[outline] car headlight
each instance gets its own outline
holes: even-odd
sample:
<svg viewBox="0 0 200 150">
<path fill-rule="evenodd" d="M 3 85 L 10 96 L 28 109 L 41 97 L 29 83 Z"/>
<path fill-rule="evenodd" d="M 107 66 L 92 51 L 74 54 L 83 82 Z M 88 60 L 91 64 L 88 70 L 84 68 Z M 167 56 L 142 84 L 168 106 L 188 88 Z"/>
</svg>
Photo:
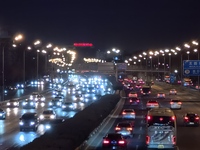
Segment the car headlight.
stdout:
<svg viewBox="0 0 200 150">
<path fill-rule="evenodd" d="M 3 114 L 0 114 L 0 116 L 3 116 Z"/>
<path fill-rule="evenodd" d="M 36 123 L 34 122 L 30 122 L 30 125 L 34 125 Z"/>
<path fill-rule="evenodd" d="M 31 102 L 30 105 L 33 105 L 33 102 Z"/>
<path fill-rule="evenodd" d="M 57 102 L 57 105 L 60 105 L 60 102 Z"/>
<path fill-rule="evenodd" d="M 44 116 L 42 115 L 40 115 L 40 119 L 44 119 Z"/>
<path fill-rule="evenodd" d="M 23 106 L 26 105 L 26 102 L 23 102 L 22 104 Z"/>
<path fill-rule="evenodd" d="M 24 125 L 24 124 L 21 120 L 19 123 L 20 125 Z"/>
<path fill-rule="evenodd" d="M 10 103 L 10 102 L 8 102 L 7 104 L 9 107 Z"/>
<path fill-rule="evenodd" d="M 53 119 L 55 118 L 55 115 L 51 115 L 50 118 Z"/>
<path fill-rule="evenodd" d="M 52 105 L 52 102 L 50 102 L 49 105 Z"/>
<path fill-rule="evenodd" d="M 62 105 L 62 108 L 66 108 L 66 105 Z"/>
<path fill-rule="evenodd" d="M 51 127 L 51 125 L 47 124 L 46 126 L 45 124 L 45 129 L 50 129 Z"/>
</svg>

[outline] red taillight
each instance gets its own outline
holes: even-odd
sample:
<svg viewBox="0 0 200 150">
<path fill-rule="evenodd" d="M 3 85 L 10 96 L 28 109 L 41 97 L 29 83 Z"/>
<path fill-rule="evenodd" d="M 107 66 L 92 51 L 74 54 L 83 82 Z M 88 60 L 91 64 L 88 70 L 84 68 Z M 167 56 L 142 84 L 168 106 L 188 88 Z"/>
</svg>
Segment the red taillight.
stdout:
<svg viewBox="0 0 200 150">
<path fill-rule="evenodd" d="M 120 127 L 116 127 L 115 130 L 118 131 L 122 129 Z"/>
<path fill-rule="evenodd" d="M 126 112 L 122 112 L 123 115 L 127 113 Z"/>
<path fill-rule="evenodd" d="M 129 101 L 132 102 L 132 100 Z"/>
<path fill-rule="evenodd" d="M 109 144 L 111 142 L 108 140 L 103 140 L 104 145 L 105 144 Z"/>
<path fill-rule="evenodd" d="M 135 112 L 130 113 L 133 114 L 135 114 Z"/>
<path fill-rule="evenodd" d="M 151 116 L 147 116 L 147 120 L 150 120 L 151 118 Z"/>
<path fill-rule="evenodd" d="M 174 121 L 176 119 L 175 116 L 173 116 L 170 118 Z"/>
<path fill-rule="evenodd" d="M 139 100 L 137 100 L 137 103 L 139 103 Z"/>
<path fill-rule="evenodd" d="M 134 130 L 130 127 L 128 128 L 126 129 L 130 131 Z"/>
<path fill-rule="evenodd" d="M 199 117 L 194 118 L 197 120 L 199 120 Z"/>
<path fill-rule="evenodd" d="M 173 135 L 172 140 L 172 141 L 175 146 L 176 142 L 176 137 L 174 136 Z"/>
<path fill-rule="evenodd" d="M 125 141 L 124 140 L 120 140 L 119 142 L 118 140 L 118 144 L 125 144 Z"/>
<path fill-rule="evenodd" d="M 149 144 L 150 140 L 150 137 L 148 136 L 146 136 L 146 144 Z"/>
<path fill-rule="evenodd" d="M 184 117 L 185 120 L 188 120 L 188 117 Z"/>
<path fill-rule="evenodd" d="M 170 104 L 173 104 L 175 102 L 170 102 Z"/>
<path fill-rule="evenodd" d="M 179 105 L 183 104 L 181 103 L 183 102 L 178 102 Z"/>
</svg>

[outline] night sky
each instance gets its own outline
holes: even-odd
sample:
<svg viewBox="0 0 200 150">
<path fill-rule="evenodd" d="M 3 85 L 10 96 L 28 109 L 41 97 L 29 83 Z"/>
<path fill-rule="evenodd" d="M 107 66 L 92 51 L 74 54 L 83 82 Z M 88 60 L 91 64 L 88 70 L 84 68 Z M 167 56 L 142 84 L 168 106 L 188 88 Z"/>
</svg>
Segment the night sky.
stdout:
<svg viewBox="0 0 200 150">
<path fill-rule="evenodd" d="M 36 39 L 40 39 L 45 42 L 51 42 L 58 45 L 71 45 L 75 42 L 90 42 L 94 44 L 95 48 L 103 50 L 107 50 L 114 47 L 129 52 L 142 51 L 150 49 L 171 48 L 194 39 L 200 39 L 200 0 L 1 0 L 0 5 L 0 27 L 6 28 L 15 32 L 19 32 L 23 33 L 28 41 L 33 41 Z"/>
</svg>

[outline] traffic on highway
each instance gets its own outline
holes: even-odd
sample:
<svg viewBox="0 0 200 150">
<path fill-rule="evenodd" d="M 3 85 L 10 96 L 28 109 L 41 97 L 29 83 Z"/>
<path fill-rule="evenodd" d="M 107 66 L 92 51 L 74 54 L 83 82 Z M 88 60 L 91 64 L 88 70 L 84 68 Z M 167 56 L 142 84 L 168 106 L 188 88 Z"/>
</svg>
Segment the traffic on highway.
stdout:
<svg viewBox="0 0 200 150">
<path fill-rule="evenodd" d="M 78 112 L 82 110 L 86 107 L 106 94 L 111 94 L 114 92 L 111 83 L 106 79 L 104 79 L 98 76 L 94 76 L 86 77 L 75 75 L 71 75 L 68 80 L 56 80 L 56 82 L 49 82 L 39 86 L 29 87 L 28 91 L 24 90 L 23 96 L 16 98 L 18 97 L 1 102 L 0 117 L 0 149 L 10 149 L 19 148 L 24 145 L 32 141 L 36 138 L 51 130 L 54 125 L 63 123 L 67 119 L 72 117 Z"/>
<path fill-rule="evenodd" d="M 143 84 L 139 90 L 136 84 L 132 84 L 132 81 L 123 82 L 124 86 L 124 90 L 129 92 L 125 92 L 121 95 L 121 99 L 117 105 L 115 110 L 107 117 L 105 122 L 101 125 L 97 132 L 98 133 L 93 134 L 83 147 L 83 149 L 87 150 L 98 149 L 131 149 L 135 150 L 158 149 L 188 150 L 190 149 L 194 150 L 198 150 L 200 146 L 198 139 L 200 138 L 199 131 L 200 131 L 199 124 L 199 116 L 200 112 L 199 107 L 199 94 L 196 90 L 188 88 L 182 87 L 179 85 L 174 85 L 163 82 L 156 82 L 150 86 L 151 93 L 147 95 L 142 95 L 141 90 L 144 85 Z M 133 93 L 133 91 L 137 93 L 137 98 Z M 130 95 L 126 93 L 131 93 Z"/>
</svg>

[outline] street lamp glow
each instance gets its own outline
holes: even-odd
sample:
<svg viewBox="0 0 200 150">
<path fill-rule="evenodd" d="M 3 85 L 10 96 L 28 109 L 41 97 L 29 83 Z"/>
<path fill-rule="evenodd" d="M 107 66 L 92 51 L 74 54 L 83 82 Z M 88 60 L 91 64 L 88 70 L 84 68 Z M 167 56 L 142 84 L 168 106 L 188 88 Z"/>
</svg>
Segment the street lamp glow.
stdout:
<svg viewBox="0 0 200 150">
<path fill-rule="evenodd" d="M 163 50 L 159 50 L 161 51 L 159 52 L 163 54 L 165 52 Z"/>
<path fill-rule="evenodd" d="M 146 52 L 142 52 L 144 53 L 142 54 L 146 56 L 148 54 Z"/>
<path fill-rule="evenodd" d="M 38 39 L 34 44 L 35 45 L 39 45 L 41 43 Z"/>
<path fill-rule="evenodd" d="M 192 44 L 197 45 L 198 45 L 198 42 L 194 41 L 192 41 Z"/>
<path fill-rule="evenodd" d="M 29 46 L 26 48 L 29 50 L 31 50 L 31 47 Z"/>
<path fill-rule="evenodd" d="M 139 53 L 139 57 L 142 57 L 141 53 L 140 55 Z"/>
<path fill-rule="evenodd" d="M 174 73 L 178 73 L 178 70 L 174 70 Z"/>
<path fill-rule="evenodd" d="M 165 52 L 168 53 L 169 51 L 169 49 L 165 49 Z"/>
<path fill-rule="evenodd" d="M 132 58 L 137 59 L 137 57 L 135 56 Z"/>
<path fill-rule="evenodd" d="M 188 54 L 190 54 L 190 51 L 185 52 Z"/>
<path fill-rule="evenodd" d="M 52 46 L 52 44 L 49 44 L 45 47 L 47 48 L 51 48 Z"/>
<path fill-rule="evenodd" d="M 179 51 L 181 51 L 181 48 L 177 47 L 175 49 Z"/>
<path fill-rule="evenodd" d="M 24 37 L 20 34 L 18 35 L 14 38 L 16 42 L 17 41 L 24 39 L 22 38 Z"/>
<path fill-rule="evenodd" d="M 107 54 L 110 54 L 112 52 L 108 51 L 107 50 Z"/>
<path fill-rule="evenodd" d="M 186 43 L 185 45 L 184 43 L 184 47 L 189 48 L 190 48 L 190 45 Z"/>
<path fill-rule="evenodd" d="M 154 54 L 151 50 L 149 53 L 149 55 L 153 55 Z"/>
<path fill-rule="evenodd" d="M 198 52 L 198 50 L 196 49 L 194 49 L 194 52 Z"/>
</svg>

